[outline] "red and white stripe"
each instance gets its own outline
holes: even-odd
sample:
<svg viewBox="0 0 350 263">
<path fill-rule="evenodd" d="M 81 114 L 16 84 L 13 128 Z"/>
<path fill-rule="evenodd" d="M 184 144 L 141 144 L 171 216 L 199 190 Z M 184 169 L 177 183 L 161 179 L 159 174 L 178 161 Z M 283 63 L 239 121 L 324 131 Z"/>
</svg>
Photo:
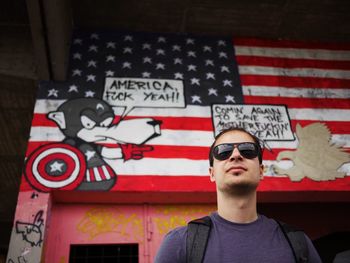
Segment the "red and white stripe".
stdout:
<svg viewBox="0 0 350 263">
<path fill-rule="evenodd" d="M 86 181 L 89 182 L 93 182 L 97 181 L 97 182 L 109 180 L 114 177 L 115 177 L 115 174 L 113 170 L 107 165 L 101 165 L 103 166 L 92 167 L 87 169 L 86 174 Z"/>
<path fill-rule="evenodd" d="M 294 131 L 297 123 L 303 126 L 316 122 L 321 122 L 327 125 L 332 134 L 332 142 L 343 147 L 345 151 L 350 152 L 350 121 L 349 117 L 350 109 L 350 45 L 335 45 L 309 44 L 285 41 L 267 41 L 252 39 L 239 39 L 234 41 L 237 61 L 244 95 L 246 103 L 257 104 L 286 104 Z M 346 164 L 341 168 L 350 176 L 350 164 Z M 273 160 L 276 155 L 267 153 L 267 160 Z M 278 153 L 281 149 L 278 145 L 270 146 Z M 286 149 L 294 148 L 298 145 L 295 141 L 293 146 L 281 146 Z"/>
</svg>

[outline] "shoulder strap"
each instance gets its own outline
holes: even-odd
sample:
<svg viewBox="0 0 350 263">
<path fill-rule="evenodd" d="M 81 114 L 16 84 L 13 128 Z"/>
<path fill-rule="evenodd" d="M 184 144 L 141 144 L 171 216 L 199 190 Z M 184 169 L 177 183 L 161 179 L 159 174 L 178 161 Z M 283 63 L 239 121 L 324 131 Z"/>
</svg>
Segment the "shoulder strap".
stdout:
<svg viewBox="0 0 350 263">
<path fill-rule="evenodd" d="M 304 232 L 301 230 L 287 224 L 283 222 L 281 222 L 277 220 L 277 222 L 281 228 L 289 244 L 292 249 L 295 259 L 297 263 L 304 263 L 308 262 L 308 248 L 307 243 Z"/>
<path fill-rule="evenodd" d="M 211 220 L 209 216 L 205 216 L 205 217 L 193 220 L 188 223 L 186 246 L 186 257 L 187 263 L 201 263 L 203 260 L 212 224 Z"/>
</svg>

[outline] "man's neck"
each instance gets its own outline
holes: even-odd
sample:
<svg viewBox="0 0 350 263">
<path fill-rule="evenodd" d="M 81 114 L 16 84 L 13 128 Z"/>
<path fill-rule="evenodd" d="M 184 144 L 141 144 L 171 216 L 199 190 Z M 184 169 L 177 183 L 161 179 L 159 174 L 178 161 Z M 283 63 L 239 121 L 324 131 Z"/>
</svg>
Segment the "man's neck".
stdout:
<svg viewBox="0 0 350 263">
<path fill-rule="evenodd" d="M 256 192 L 251 193 L 250 195 L 239 196 L 235 196 L 229 195 L 218 191 L 217 202 L 218 200 L 218 214 L 225 219 L 232 222 L 239 223 L 250 223 L 258 219 L 256 204 Z"/>
</svg>

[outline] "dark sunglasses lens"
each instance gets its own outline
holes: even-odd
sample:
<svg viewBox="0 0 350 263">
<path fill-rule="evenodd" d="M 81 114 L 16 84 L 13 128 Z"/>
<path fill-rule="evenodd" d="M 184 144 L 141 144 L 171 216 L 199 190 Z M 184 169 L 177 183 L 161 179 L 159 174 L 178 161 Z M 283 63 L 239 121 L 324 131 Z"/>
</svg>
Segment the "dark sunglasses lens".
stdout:
<svg viewBox="0 0 350 263">
<path fill-rule="evenodd" d="M 241 155 L 245 158 L 252 159 L 258 156 L 258 151 L 257 146 L 253 143 L 243 143 L 238 145 L 238 149 Z"/>
<path fill-rule="evenodd" d="M 233 149 L 233 145 L 231 144 L 220 144 L 222 145 L 217 145 L 214 149 L 214 153 L 213 151 L 214 157 L 218 160 L 224 160 L 228 158 L 231 156 Z"/>
<path fill-rule="evenodd" d="M 258 156 L 258 147 L 253 143 L 242 143 L 237 145 L 237 147 L 242 157 L 249 159 L 252 159 Z M 233 144 L 220 144 L 215 147 L 213 153 L 214 157 L 218 160 L 225 160 L 229 158 L 233 152 L 234 146 Z"/>
</svg>

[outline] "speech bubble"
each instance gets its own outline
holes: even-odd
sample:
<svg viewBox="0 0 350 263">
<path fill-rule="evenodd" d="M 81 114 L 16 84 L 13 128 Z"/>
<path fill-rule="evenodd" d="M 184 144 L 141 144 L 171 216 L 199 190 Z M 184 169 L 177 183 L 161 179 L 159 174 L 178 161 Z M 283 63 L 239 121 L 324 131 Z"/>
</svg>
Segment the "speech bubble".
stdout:
<svg viewBox="0 0 350 263">
<path fill-rule="evenodd" d="M 161 107 L 167 108 L 172 107 L 177 108 L 181 108 L 185 107 L 184 89 L 183 80 L 163 79 L 135 78 L 116 78 L 108 77 L 105 81 L 104 93 L 103 94 L 103 99 L 112 106 L 125 107 L 122 118 L 126 116 L 134 107 Z"/>
<path fill-rule="evenodd" d="M 290 120 L 286 105 L 256 105 L 248 104 L 250 105 L 233 104 L 213 104 L 211 109 L 215 135 L 219 134 L 224 129 L 231 127 L 239 127 L 245 129 L 262 140 L 267 141 L 287 141 L 295 139 L 291 127 Z"/>
</svg>

